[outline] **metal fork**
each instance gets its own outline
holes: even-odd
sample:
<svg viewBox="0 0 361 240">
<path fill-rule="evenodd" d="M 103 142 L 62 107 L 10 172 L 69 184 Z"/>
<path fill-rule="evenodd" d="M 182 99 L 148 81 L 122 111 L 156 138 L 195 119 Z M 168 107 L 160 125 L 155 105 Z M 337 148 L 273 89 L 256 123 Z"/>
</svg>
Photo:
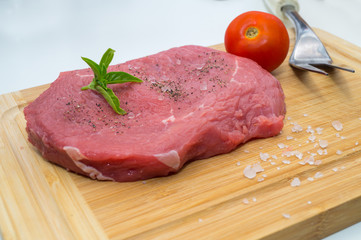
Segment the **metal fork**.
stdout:
<svg viewBox="0 0 361 240">
<path fill-rule="evenodd" d="M 300 69 L 307 70 L 326 75 L 329 74 L 325 71 L 317 67 L 326 67 L 335 68 L 351 72 L 355 72 L 355 70 L 348 68 L 342 67 L 332 64 L 333 62 L 326 49 L 320 40 L 311 28 L 306 22 L 298 13 L 296 9 L 293 5 L 284 5 L 281 10 L 293 23 L 296 29 L 296 42 L 293 51 L 289 60 L 289 64 L 294 67 Z"/>
</svg>

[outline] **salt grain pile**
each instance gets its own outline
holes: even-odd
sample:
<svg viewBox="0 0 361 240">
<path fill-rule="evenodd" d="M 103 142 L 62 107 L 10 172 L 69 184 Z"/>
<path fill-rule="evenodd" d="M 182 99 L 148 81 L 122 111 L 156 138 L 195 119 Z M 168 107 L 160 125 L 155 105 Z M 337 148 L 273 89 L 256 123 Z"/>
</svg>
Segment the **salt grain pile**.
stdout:
<svg viewBox="0 0 361 240">
<path fill-rule="evenodd" d="M 342 148 L 336 144 L 347 137 L 341 135 L 344 128 L 343 124 L 337 120 L 331 121 L 331 124 L 327 126 L 326 125 L 313 127 L 309 125 L 305 127 L 295 122 L 292 122 L 290 117 L 288 117 L 289 123 L 285 125 L 284 129 L 277 138 L 279 142 L 272 148 L 266 151 L 264 146 L 258 148 L 259 150 L 256 163 L 245 166 L 243 173 L 244 177 L 251 180 L 259 182 L 266 181 L 268 176 L 267 172 L 270 171 L 272 176 L 276 174 L 274 170 L 279 171 L 284 168 L 296 164 L 300 167 L 312 167 L 316 170 L 308 176 L 297 177 L 295 176 L 288 181 L 288 182 L 293 189 L 302 188 L 302 181 L 306 182 L 303 184 L 310 184 L 322 178 L 327 174 L 334 174 L 345 168 L 344 166 L 334 167 L 327 172 L 317 171 L 317 167 L 322 165 L 322 160 L 336 155 L 341 155 L 345 153 L 347 147 Z M 282 216 L 287 219 L 291 219 L 291 214 L 283 213 Z M 251 151 L 248 149 L 243 151 L 249 154 L 256 154 L 256 151 Z M 355 146 L 358 146 L 359 142 L 355 141 L 352 151 L 355 151 Z M 249 200 L 245 198 L 242 203 L 249 205 Z M 237 166 L 242 166 L 242 160 L 237 162 Z M 308 200 L 306 204 L 310 205 L 313 201 Z M 308 113 L 303 116 L 308 118 Z"/>
<path fill-rule="evenodd" d="M 317 159 L 317 156 L 324 156 L 328 155 L 328 151 L 329 141 L 322 136 L 323 132 L 325 128 L 317 126 L 315 129 L 309 125 L 305 128 L 296 122 L 291 122 L 288 124 L 290 132 L 294 135 L 289 135 L 285 136 L 285 140 L 299 142 L 298 140 L 296 135 L 305 132 L 309 134 L 305 143 L 299 143 L 297 147 L 302 147 L 306 144 L 313 144 L 312 148 L 314 152 L 309 151 L 303 152 L 297 150 L 295 146 L 281 142 L 276 144 L 275 150 L 279 149 L 278 153 L 279 157 L 275 154 L 271 154 L 263 151 L 259 153 L 259 158 L 261 161 L 254 164 L 246 166 L 243 172 L 244 176 L 249 179 L 254 179 L 258 173 L 265 171 L 263 165 L 267 163 L 271 165 L 277 165 L 275 169 L 280 170 L 282 165 L 290 165 L 295 162 L 295 158 L 299 160 L 297 163 L 301 165 L 317 166 L 322 164 L 322 159 Z M 343 124 L 337 120 L 330 122 L 333 129 L 337 131 L 336 136 L 342 139 L 346 137 L 341 137 L 339 132 L 342 132 L 343 128 Z M 343 154 L 342 149 L 336 149 L 335 154 L 339 155 Z M 264 180 L 265 173 L 258 181 Z M 241 162 L 237 162 L 237 166 L 241 166 Z M 302 116 L 309 117 L 308 113 Z M 293 185 L 299 185 L 296 181 Z M 248 149 L 243 151 L 249 153 Z M 287 120 L 292 120 L 289 116 Z M 356 147 L 358 145 L 358 141 L 355 144 Z M 320 172 L 318 176 L 323 175 Z M 280 159 L 280 163 L 276 161 Z M 309 177 L 313 179 L 314 176 Z M 259 148 L 263 150 L 263 147 Z"/>
</svg>

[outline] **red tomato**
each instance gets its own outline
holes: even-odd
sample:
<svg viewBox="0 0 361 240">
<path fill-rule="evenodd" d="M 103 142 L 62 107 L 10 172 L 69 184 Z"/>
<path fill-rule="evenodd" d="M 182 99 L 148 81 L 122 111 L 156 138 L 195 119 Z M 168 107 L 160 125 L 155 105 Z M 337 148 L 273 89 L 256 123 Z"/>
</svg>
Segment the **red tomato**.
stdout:
<svg viewBox="0 0 361 240">
<path fill-rule="evenodd" d="M 225 45 L 227 52 L 243 57 L 249 58 L 253 60 L 270 72 L 277 68 L 283 62 L 287 55 L 289 47 L 289 36 L 285 26 L 280 19 L 273 15 L 268 13 L 256 11 L 250 11 L 237 16 L 229 25 L 225 34 Z"/>
</svg>

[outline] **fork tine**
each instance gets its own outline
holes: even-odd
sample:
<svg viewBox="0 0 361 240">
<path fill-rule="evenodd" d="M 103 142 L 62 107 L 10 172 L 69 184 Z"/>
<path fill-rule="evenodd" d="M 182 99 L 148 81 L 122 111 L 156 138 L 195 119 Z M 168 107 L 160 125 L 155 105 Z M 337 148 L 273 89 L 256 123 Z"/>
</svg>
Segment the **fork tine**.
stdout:
<svg viewBox="0 0 361 240">
<path fill-rule="evenodd" d="M 318 73 L 323 74 L 327 76 L 328 76 L 328 73 L 318 68 L 316 68 L 316 67 L 309 64 L 291 64 L 291 66 L 304 70 L 306 70 Z"/>
<path fill-rule="evenodd" d="M 353 69 L 348 68 L 335 65 L 331 64 L 324 64 L 325 66 L 339 69 L 354 73 L 356 71 Z"/>
</svg>

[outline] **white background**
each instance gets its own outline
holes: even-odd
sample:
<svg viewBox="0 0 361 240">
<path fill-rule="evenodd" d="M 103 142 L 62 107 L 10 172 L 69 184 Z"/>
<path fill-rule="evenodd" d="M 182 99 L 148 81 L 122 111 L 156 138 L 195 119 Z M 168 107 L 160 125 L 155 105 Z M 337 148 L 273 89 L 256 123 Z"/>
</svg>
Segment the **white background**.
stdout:
<svg viewBox="0 0 361 240">
<path fill-rule="evenodd" d="M 101 1 L 89 0 L 0 0 L 0 94 L 6 93 L 40 85 L 54 81 L 60 72 L 88 67 L 79 56 L 84 56 L 98 61 L 106 49 L 110 47 L 116 50 L 115 57 L 112 64 L 144 56 L 177 46 L 192 44 L 207 46 L 223 42 L 225 30 L 231 20 L 243 12 L 251 10 L 267 11 L 262 0 L 116 0 L 105 0 Z M 361 47 L 361 0 L 299 0 L 300 6 L 300 14 L 310 25 L 327 31 Z M 327 240 L 346 239 L 361 239 L 361 222 L 327 238 Z"/>
</svg>

